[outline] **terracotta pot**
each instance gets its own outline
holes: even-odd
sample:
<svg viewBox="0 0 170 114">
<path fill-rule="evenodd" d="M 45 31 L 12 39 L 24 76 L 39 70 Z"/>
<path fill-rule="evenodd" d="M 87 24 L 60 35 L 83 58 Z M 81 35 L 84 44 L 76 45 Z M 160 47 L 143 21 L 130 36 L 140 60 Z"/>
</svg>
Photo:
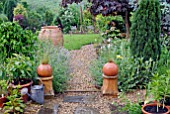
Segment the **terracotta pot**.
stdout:
<svg viewBox="0 0 170 114">
<path fill-rule="evenodd" d="M 40 40 L 51 40 L 52 41 L 54 45 L 63 46 L 64 41 L 63 36 L 61 29 L 56 26 L 46 26 L 42 27 L 38 37 Z"/>
<path fill-rule="evenodd" d="M 30 81 L 28 83 L 24 84 L 20 84 L 21 87 L 20 90 L 24 88 L 27 88 L 28 90 L 29 95 L 31 90 L 31 86 L 33 83 L 33 81 L 29 79 L 24 79 L 24 78 L 21 80 L 25 80 Z M 22 95 L 22 98 L 25 103 L 28 101 L 28 95 Z M 13 85 L 12 83 L 12 88 L 16 88 L 17 85 Z M 9 93 L 10 93 L 10 92 L 9 91 Z"/>
<path fill-rule="evenodd" d="M 51 65 L 47 64 L 40 64 L 37 68 L 37 72 L 38 76 L 43 77 L 48 77 L 52 76 L 52 69 Z"/>
<path fill-rule="evenodd" d="M 28 95 L 26 94 L 24 95 L 22 95 L 22 99 L 25 104 L 28 100 Z"/>
<path fill-rule="evenodd" d="M 168 106 L 167 107 L 170 111 L 170 106 Z"/>
<path fill-rule="evenodd" d="M 114 76 L 118 74 L 118 66 L 112 61 L 110 61 L 103 66 L 103 71 L 104 75 L 109 76 Z"/>
<path fill-rule="evenodd" d="M 18 84 L 22 87 L 20 89 L 24 88 L 28 88 L 28 93 L 30 93 L 31 86 L 33 83 L 34 82 L 30 79 L 26 79 L 24 78 L 21 80 L 27 80 L 29 82 L 25 84 Z M 12 84 L 12 87 L 15 88 L 16 88 L 17 85 Z"/>
<path fill-rule="evenodd" d="M 4 103 L 8 100 L 7 99 L 6 97 L 0 97 L 0 108 L 3 108 Z"/>
<path fill-rule="evenodd" d="M 150 104 L 146 104 L 142 106 L 142 110 L 143 114 L 151 114 L 153 113 L 146 112 L 144 109 L 145 107 L 150 106 L 157 106 L 157 104 L 156 103 L 152 103 Z M 170 113 L 170 109 L 166 106 L 164 107 L 168 109 L 169 110 L 165 113 L 160 113 L 163 114 L 169 114 Z"/>
</svg>

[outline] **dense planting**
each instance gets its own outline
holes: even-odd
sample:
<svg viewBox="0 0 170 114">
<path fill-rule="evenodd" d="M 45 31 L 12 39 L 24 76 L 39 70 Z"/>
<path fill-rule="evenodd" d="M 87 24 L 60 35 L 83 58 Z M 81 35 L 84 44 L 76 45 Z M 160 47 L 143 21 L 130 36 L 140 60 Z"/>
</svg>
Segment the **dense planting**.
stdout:
<svg viewBox="0 0 170 114">
<path fill-rule="evenodd" d="M 23 30 L 17 23 L 5 22 L 7 23 L 2 23 L 0 26 L 0 53 L 2 58 L 0 59 L 5 60 L 7 58 L 8 58 L 12 57 L 14 53 L 21 54 L 25 54 L 23 55 L 28 56 L 32 58 L 33 58 L 33 54 L 35 49 L 34 44 L 34 43 L 37 39 L 37 38 L 32 32 L 27 30 Z"/>
</svg>

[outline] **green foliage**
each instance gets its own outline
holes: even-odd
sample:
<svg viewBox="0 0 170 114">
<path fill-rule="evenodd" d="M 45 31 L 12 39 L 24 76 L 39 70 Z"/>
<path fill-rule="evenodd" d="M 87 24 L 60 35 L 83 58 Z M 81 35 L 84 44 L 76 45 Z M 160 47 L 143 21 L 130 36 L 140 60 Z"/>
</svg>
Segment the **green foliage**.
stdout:
<svg viewBox="0 0 170 114">
<path fill-rule="evenodd" d="M 4 22 L 7 22 L 8 20 L 8 19 L 5 14 L 0 14 L 0 24 Z"/>
<path fill-rule="evenodd" d="M 139 99 L 141 98 L 137 98 L 138 100 L 138 102 L 133 102 L 126 97 L 124 96 L 126 95 L 121 93 L 120 98 L 122 103 L 124 104 L 123 107 L 120 108 L 119 106 L 117 110 L 119 110 L 121 112 L 127 112 L 129 114 L 142 114 L 142 109 L 141 111 L 142 106 L 140 104 L 141 101 Z M 139 96 L 140 95 L 136 96 L 139 97 Z M 115 105 L 117 105 L 116 103 Z"/>
<path fill-rule="evenodd" d="M 52 11 L 54 12 L 52 13 L 56 13 L 55 14 L 59 12 L 57 11 L 61 8 L 59 6 L 61 2 L 61 0 L 49 0 L 51 1 L 47 0 L 37 0 L 39 1 L 35 0 L 25 0 L 28 4 L 29 5 L 29 9 L 34 10 L 36 10 L 40 8 L 41 7 L 46 7 Z"/>
<path fill-rule="evenodd" d="M 51 25 L 54 18 L 54 14 L 53 13 L 49 8 L 45 7 L 41 7 L 39 8 L 36 10 L 35 10 L 38 14 L 42 16 L 43 23 L 41 24 L 47 25 L 49 25 L 47 26 Z"/>
<path fill-rule="evenodd" d="M 14 17 L 13 12 L 13 11 L 17 4 L 17 1 L 15 0 L 6 0 L 5 5 L 4 3 L 3 13 L 6 14 L 6 15 L 10 21 L 13 21 L 13 15 Z"/>
<path fill-rule="evenodd" d="M 92 62 L 92 64 L 89 69 L 90 69 L 90 72 L 94 80 L 96 85 L 100 87 L 102 86 L 103 82 L 102 72 L 102 68 L 105 63 L 106 60 L 105 59 L 100 57 L 101 58 L 99 58 L 96 60 Z"/>
<path fill-rule="evenodd" d="M 28 9 L 28 5 L 29 6 L 26 0 L 22 0 L 18 2 L 21 3 L 24 7 L 24 8 Z"/>
<path fill-rule="evenodd" d="M 59 13 L 57 16 L 57 18 L 59 17 L 62 23 L 63 27 L 63 32 L 65 33 L 69 33 L 70 29 L 71 31 L 71 26 L 77 26 L 78 29 L 80 24 L 79 18 L 80 14 L 80 11 L 77 9 L 80 9 L 76 7 L 79 7 L 75 4 L 73 4 L 71 5 L 70 6 L 66 8 L 62 8 L 62 7 L 60 8 Z M 57 25 L 58 23 L 57 24 L 54 20 L 54 24 Z"/>
<path fill-rule="evenodd" d="M 93 19 L 92 15 L 89 10 L 84 10 L 83 13 L 83 24 L 84 26 L 88 26 L 93 25 L 93 20 L 91 19 Z"/>
<path fill-rule="evenodd" d="M 53 42 L 46 41 L 42 41 L 44 42 L 40 42 L 36 45 L 38 45 L 38 49 L 35 55 L 35 59 L 36 67 L 39 65 L 40 59 L 41 61 L 43 54 L 44 56 L 44 53 L 48 54 L 49 62 L 50 66 L 51 65 L 53 69 L 53 88 L 55 92 L 62 92 L 66 89 L 67 85 L 67 81 L 69 78 L 69 57 L 70 57 L 69 53 L 66 49 L 59 47 L 54 46 L 52 43 Z"/>
<path fill-rule="evenodd" d="M 168 71 L 164 74 L 160 75 L 158 73 L 154 74 L 154 75 L 151 81 L 148 85 L 146 97 L 152 96 L 155 101 L 156 99 L 157 103 L 157 110 L 158 112 L 158 107 L 160 102 L 162 99 L 163 97 L 163 105 L 164 107 L 165 98 L 170 96 L 170 70 L 166 70 Z"/>
<path fill-rule="evenodd" d="M 13 114 L 23 113 L 24 112 L 25 104 L 23 102 L 22 98 L 19 96 L 21 96 L 20 92 L 18 92 L 20 87 L 18 85 L 18 87 L 14 89 L 11 87 L 10 90 L 10 94 L 11 95 L 7 96 L 7 98 L 9 101 L 5 103 L 5 105 L 3 109 L 4 110 L 5 110 L 4 114 L 15 113 Z"/>
<path fill-rule="evenodd" d="M 34 43 L 37 39 L 37 38 L 32 32 L 27 30 L 23 30 L 17 23 L 5 22 L 0 25 L 0 54 L 2 58 L 0 59 L 5 60 L 7 59 L 5 58 L 9 58 L 13 56 L 13 53 L 21 54 L 25 54 L 23 55 L 28 56 L 32 59 L 33 59 L 33 54 L 36 47 L 34 47 Z"/>
<path fill-rule="evenodd" d="M 3 2 L 0 1 L 0 13 L 2 13 L 3 9 Z"/>
<path fill-rule="evenodd" d="M 97 15 L 96 18 L 97 23 L 97 27 L 100 31 L 105 32 L 107 28 L 107 24 L 111 21 L 113 20 L 118 21 L 120 25 L 123 24 L 123 20 L 121 16 L 109 16 L 105 17 L 101 15 Z M 119 26 L 118 29 L 120 29 Z"/>
<path fill-rule="evenodd" d="M 102 49 L 100 53 L 99 53 L 100 55 L 97 60 L 93 62 L 91 69 L 96 80 L 98 77 L 102 78 L 102 72 L 98 70 L 102 69 L 103 65 L 108 62 L 108 58 L 112 57 L 113 61 L 117 64 L 119 69 L 118 83 L 119 87 L 118 85 L 120 91 L 128 91 L 131 89 L 140 88 L 144 88 L 147 83 L 149 82 L 150 78 L 155 71 L 156 71 L 157 65 L 153 60 L 151 60 L 143 62 L 143 58 L 135 58 L 132 56 L 131 55 L 130 50 L 129 41 L 125 40 L 114 40 L 112 44 L 111 45 L 110 51 L 108 51 L 108 49 L 104 47 L 102 47 Z M 100 84 L 103 83 L 101 81 L 103 80 L 97 80 L 101 82 L 96 82 Z"/>
<path fill-rule="evenodd" d="M 132 54 L 136 57 L 143 57 L 145 62 L 145 60 L 149 60 L 151 58 L 155 61 L 160 58 L 161 51 L 160 36 L 161 13 L 160 10 L 160 4 L 158 0 L 142 0 L 139 5 L 139 7 L 135 13 L 134 16 L 131 29 L 131 40 L 130 38 L 131 44 L 130 43 L 131 47 Z"/>
<path fill-rule="evenodd" d="M 18 15 L 19 14 L 23 15 L 26 19 L 28 15 L 27 12 L 26 7 L 25 9 L 23 5 L 18 3 L 16 7 L 15 7 L 13 12 L 14 16 Z"/>
<path fill-rule="evenodd" d="M 6 78 L 6 74 L 5 73 L 6 69 L 4 64 L 5 64 L 4 60 L 0 59 L 0 80 L 5 80 Z M 2 55 L 0 55 L 0 58 L 2 58 Z"/>
<path fill-rule="evenodd" d="M 43 20 L 41 15 L 35 11 L 32 11 L 28 12 L 28 29 L 32 30 L 34 33 L 36 30 L 40 30 L 40 29 L 43 23 Z"/>
<path fill-rule="evenodd" d="M 46 10 L 48 11 L 45 11 L 45 24 L 47 25 L 51 25 L 54 17 L 54 15 L 50 10 Z"/>
<path fill-rule="evenodd" d="M 91 44 L 92 43 L 96 43 L 96 40 L 101 40 L 100 37 L 100 35 L 98 34 L 74 34 L 72 35 L 64 35 L 64 47 L 69 50 L 74 50 L 79 49 L 84 45 Z"/>
<path fill-rule="evenodd" d="M 7 94 L 7 81 L 5 80 L 0 80 L 0 93 L 1 97 L 5 94 Z M 2 96 L 2 94 L 3 94 L 3 95 Z"/>
<path fill-rule="evenodd" d="M 34 63 L 30 58 L 23 55 L 14 54 L 13 53 L 14 57 L 10 58 L 7 59 L 6 69 L 6 73 L 8 77 L 9 80 L 11 81 L 15 79 L 16 80 L 20 80 L 22 78 L 26 78 L 33 79 L 33 72 L 34 70 L 32 66 L 34 66 Z"/>
</svg>

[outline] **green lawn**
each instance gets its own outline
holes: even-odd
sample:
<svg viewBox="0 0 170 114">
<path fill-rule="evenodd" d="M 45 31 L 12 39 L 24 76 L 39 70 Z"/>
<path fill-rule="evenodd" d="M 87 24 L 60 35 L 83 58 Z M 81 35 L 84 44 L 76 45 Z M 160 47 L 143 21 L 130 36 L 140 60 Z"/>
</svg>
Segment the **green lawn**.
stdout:
<svg viewBox="0 0 170 114">
<path fill-rule="evenodd" d="M 83 45 L 92 44 L 90 43 L 95 43 L 96 39 L 97 41 L 101 40 L 100 35 L 98 34 L 74 34 L 70 35 L 66 34 L 68 35 L 64 35 L 64 47 L 69 50 L 75 50 L 80 49 Z"/>
</svg>

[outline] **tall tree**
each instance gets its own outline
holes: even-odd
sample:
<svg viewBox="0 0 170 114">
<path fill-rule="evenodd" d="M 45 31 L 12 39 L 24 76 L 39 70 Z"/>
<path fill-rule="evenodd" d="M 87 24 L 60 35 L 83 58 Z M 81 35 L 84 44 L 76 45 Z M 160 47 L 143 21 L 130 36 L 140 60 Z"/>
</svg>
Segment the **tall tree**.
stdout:
<svg viewBox="0 0 170 114">
<path fill-rule="evenodd" d="M 87 0 L 92 3 L 92 6 L 90 7 L 90 11 L 93 15 L 97 16 L 95 15 L 102 14 L 103 16 L 114 15 L 121 15 L 123 18 L 125 23 L 126 29 L 126 37 L 129 38 L 130 30 L 130 13 L 133 9 L 135 7 L 131 4 L 136 3 L 136 0 Z M 83 0 L 62 0 L 62 6 L 67 7 L 67 5 L 76 2 L 74 3 L 78 3 L 82 1 Z"/>
<path fill-rule="evenodd" d="M 160 37 L 161 27 L 160 29 L 161 22 L 161 18 L 160 5 L 159 0 L 141 0 L 141 1 L 137 10 L 134 15 L 133 22 L 132 20 L 131 34 L 131 38 L 130 40 L 131 44 L 131 48 L 132 54 L 136 57 L 143 57 L 144 59 L 145 60 L 149 60 L 151 57 L 154 61 L 155 60 L 158 58 L 159 58 L 161 51 L 160 41 Z"/>
<path fill-rule="evenodd" d="M 17 1 L 15 0 L 6 0 L 5 4 L 4 5 L 3 13 L 6 14 L 6 15 L 10 21 L 13 21 L 13 15 L 14 17 L 13 12 L 13 11 L 17 4 Z"/>
</svg>

